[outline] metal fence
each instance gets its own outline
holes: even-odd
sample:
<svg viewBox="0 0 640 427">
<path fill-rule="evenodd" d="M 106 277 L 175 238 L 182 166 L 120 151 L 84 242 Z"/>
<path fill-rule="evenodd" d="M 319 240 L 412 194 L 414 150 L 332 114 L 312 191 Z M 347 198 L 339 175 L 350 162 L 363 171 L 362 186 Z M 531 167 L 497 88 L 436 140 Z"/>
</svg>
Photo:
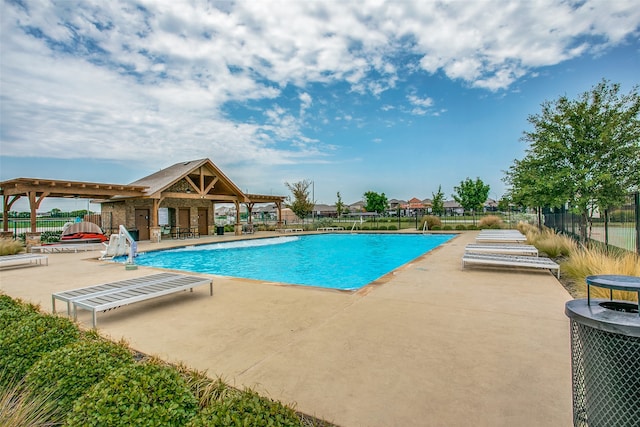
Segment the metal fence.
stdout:
<svg viewBox="0 0 640 427">
<path fill-rule="evenodd" d="M 587 230 L 587 236 L 589 240 L 599 242 L 608 246 L 619 248 L 640 254 L 640 193 L 629 194 L 624 204 L 601 213 L 592 218 Z M 544 216 L 546 226 L 560 232 L 576 237 L 580 235 L 581 216 L 563 209 L 558 212 L 546 210 Z"/>
<path fill-rule="evenodd" d="M 82 217 L 38 217 L 36 220 L 36 232 L 48 232 L 62 231 L 65 224 L 81 221 L 92 222 L 99 226 L 105 233 L 112 228 L 111 219 L 111 213 L 106 214 L 89 214 Z M 30 218 L 8 218 L 8 231 L 13 233 L 14 239 L 27 232 L 31 232 L 31 223 Z"/>
</svg>

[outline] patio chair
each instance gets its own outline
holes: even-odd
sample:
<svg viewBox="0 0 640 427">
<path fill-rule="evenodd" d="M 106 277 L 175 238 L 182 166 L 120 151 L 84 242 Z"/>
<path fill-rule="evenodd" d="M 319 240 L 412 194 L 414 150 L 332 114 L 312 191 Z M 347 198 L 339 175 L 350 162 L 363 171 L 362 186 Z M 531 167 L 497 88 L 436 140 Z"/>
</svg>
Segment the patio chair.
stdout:
<svg viewBox="0 0 640 427">
<path fill-rule="evenodd" d="M 466 252 L 462 259 L 462 268 L 464 269 L 466 265 L 482 265 L 486 266 L 526 268 L 557 270 L 557 277 L 560 278 L 560 266 L 556 263 L 548 258 L 527 256 L 520 256 L 496 254 L 484 254 L 470 253 Z"/>
</svg>

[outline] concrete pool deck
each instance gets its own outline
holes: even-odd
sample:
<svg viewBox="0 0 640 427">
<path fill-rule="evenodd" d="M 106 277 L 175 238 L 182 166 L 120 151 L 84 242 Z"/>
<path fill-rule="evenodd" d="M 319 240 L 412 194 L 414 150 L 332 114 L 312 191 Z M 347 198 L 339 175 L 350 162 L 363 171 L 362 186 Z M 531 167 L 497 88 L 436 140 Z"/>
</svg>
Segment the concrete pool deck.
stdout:
<svg viewBox="0 0 640 427">
<path fill-rule="evenodd" d="M 465 245 L 474 241 L 476 232 L 466 232 L 387 276 L 379 283 L 351 293 L 214 276 L 214 296 L 204 287 L 98 314 L 99 332 L 114 339 L 125 338 L 134 349 L 216 375 L 237 387 L 250 386 L 264 394 L 287 403 L 295 403 L 298 410 L 344 426 L 538 426 L 543 425 L 568 426 L 572 425 L 569 321 L 564 314 L 564 303 L 572 298 L 550 272 L 507 269 L 460 269 Z M 0 270 L 0 290 L 10 296 L 41 304 L 44 310 L 51 311 L 51 293 L 148 274 L 157 270 L 145 267 L 127 271 L 121 264 L 97 261 L 100 252 L 49 254 L 49 266 Z M 141 241 L 139 251 L 235 239 L 228 235 L 153 244 Z M 92 318 L 88 312 L 79 312 L 80 324 L 90 328 Z M 252 237 L 271 235 L 262 231 Z"/>
</svg>

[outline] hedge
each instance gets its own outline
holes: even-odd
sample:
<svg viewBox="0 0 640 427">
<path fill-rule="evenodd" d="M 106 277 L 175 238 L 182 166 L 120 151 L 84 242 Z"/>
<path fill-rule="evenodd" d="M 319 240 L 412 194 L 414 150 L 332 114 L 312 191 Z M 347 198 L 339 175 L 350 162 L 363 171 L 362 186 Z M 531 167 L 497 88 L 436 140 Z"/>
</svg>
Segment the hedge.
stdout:
<svg viewBox="0 0 640 427">
<path fill-rule="evenodd" d="M 35 315 L 26 309 L 22 318 L 11 323 L 11 327 L 0 328 L 0 384 L 6 384 L 13 381 L 22 379 L 34 363 L 44 355 L 53 350 L 57 349 L 77 340 L 79 336 L 79 332 L 76 326 L 68 319 L 45 314 Z"/>
<path fill-rule="evenodd" d="M 128 365 L 113 372 L 91 388 L 77 401 L 67 419 L 66 425 L 70 427 L 101 426 L 131 426 L 135 425 L 156 426 L 183 426 L 197 413 L 197 401 L 178 372 L 172 368 L 154 363 L 147 362 Z"/>
<path fill-rule="evenodd" d="M 292 409 L 278 402 L 259 395 L 253 391 L 246 390 L 224 400 L 216 402 L 203 410 L 186 425 L 190 427 L 225 426 L 231 427 L 240 426 L 264 427 L 268 426 L 279 427 L 294 427 L 303 425 L 300 419 Z"/>
<path fill-rule="evenodd" d="M 101 338 L 94 332 L 90 332 L 82 339 L 50 352 L 37 361 L 26 376 L 25 382 L 29 390 L 35 394 L 44 394 L 51 400 L 56 401 L 61 413 L 70 412 L 76 400 L 82 396 L 90 387 L 98 383 L 112 371 L 134 363 L 133 354 L 122 344 L 117 344 Z"/>
</svg>

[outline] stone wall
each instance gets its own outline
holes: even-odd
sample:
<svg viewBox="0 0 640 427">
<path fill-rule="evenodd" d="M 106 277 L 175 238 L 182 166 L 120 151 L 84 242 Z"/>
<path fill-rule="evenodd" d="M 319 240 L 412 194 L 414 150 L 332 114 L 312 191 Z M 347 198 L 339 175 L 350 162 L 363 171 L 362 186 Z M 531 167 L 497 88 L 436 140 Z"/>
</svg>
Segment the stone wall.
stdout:
<svg viewBox="0 0 640 427">
<path fill-rule="evenodd" d="M 111 213 L 113 232 L 115 232 L 121 223 L 128 229 L 135 229 L 135 209 L 147 209 L 151 210 L 154 202 L 150 199 L 130 199 L 116 202 L 103 202 L 101 210 L 105 213 Z M 159 208 L 172 208 L 176 210 L 177 217 L 179 208 L 189 208 L 189 223 L 191 227 L 198 227 L 198 208 L 204 208 L 208 209 L 208 226 L 210 234 L 213 226 L 215 226 L 214 217 L 214 203 L 205 199 L 165 199 L 160 204 Z M 176 224 L 170 225 L 177 225 L 179 219 L 176 218 Z"/>
</svg>

